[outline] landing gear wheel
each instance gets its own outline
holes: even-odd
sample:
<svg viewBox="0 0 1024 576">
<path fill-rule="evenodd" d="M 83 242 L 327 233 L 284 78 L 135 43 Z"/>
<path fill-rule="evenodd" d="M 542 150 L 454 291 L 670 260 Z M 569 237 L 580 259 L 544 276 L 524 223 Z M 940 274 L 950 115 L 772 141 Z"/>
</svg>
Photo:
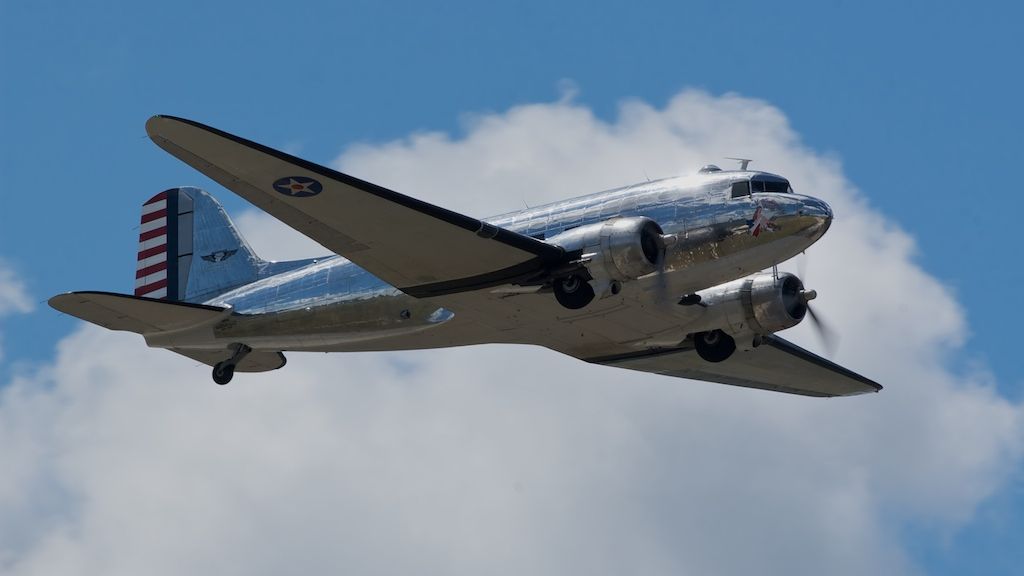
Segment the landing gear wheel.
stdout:
<svg viewBox="0 0 1024 576">
<path fill-rule="evenodd" d="M 233 377 L 235 366 L 232 364 L 224 362 L 220 362 L 214 366 L 212 376 L 215 383 L 219 385 L 225 385 L 229 383 Z"/>
<path fill-rule="evenodd" d="M 236 367 L 252 350 L 250 347 L 242 343 L 234 343 L 229 348 L 232 352 L 231 357 L 216 364 L 213 369 L 212 376 L 215 383 L 219 385 L 224 385 L 230 382 L 233 377 Z"/>
<path fill-rule="evenodd" d="M 697 333 L 693 337 L 696 350 L 699 356 L 705 361 L 714 363 L 721 362 L 729 358 L 737 348 L 734 340 L 731 336 L 718 329 L 710 331 Z"/>
<path fill-rule="evenodd" d="M 574 310 L 583 308 L 593 300 L 595 296 L 594 290 L 591 286 L 582 276 L 574 274 L 565 278 L 555 280 L 553 287 L 556 299 L 563 307 Z"/>
</svg>

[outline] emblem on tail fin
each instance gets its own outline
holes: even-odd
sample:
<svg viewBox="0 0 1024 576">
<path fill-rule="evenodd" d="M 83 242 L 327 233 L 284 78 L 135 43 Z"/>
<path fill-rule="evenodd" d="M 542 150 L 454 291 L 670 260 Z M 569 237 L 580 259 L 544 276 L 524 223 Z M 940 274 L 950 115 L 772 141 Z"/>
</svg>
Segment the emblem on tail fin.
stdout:
<svg viewBox="0 0 1024 576">
<path fill-rule="evenodd" d="M 274 190 L 285 195 L 295 197 L 308 197 L 318 195 L 322 190 L 322 184 L 316 180 L 308 177 L 300 176 L 292 176 L 278 179 L 273 184 Z"/>
<path fill-rule="evenodd" d="M 202 259 L 209 262 L 220 262 L 225 260 L 229 258 L 234 255 L 237 251 L 237 249 L 230 250 L 220 250 L 207 255 L 202 256 Z"/>
</svg>

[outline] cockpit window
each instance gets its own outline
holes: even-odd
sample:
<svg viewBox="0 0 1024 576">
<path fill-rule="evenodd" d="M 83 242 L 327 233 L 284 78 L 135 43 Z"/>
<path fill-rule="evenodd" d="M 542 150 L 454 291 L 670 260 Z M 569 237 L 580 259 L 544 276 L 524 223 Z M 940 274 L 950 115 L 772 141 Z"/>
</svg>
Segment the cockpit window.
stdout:
<svg viewBox="0 0 1024 576">
<path fill-rule="evenodd" d="M 755 179 L 751 181 L 752 189 L 754 193 L 764 192 L 771 193 L 792 193 L 793 191 L 788 181 L 782 180 Z"/>
<path fill-rule="evenodd" d="M 740 182 L 733 182 L 731 190 L 731 198 L 737 198 L 751 195 L 750 181 L 742 181 Z"/>
</svg>

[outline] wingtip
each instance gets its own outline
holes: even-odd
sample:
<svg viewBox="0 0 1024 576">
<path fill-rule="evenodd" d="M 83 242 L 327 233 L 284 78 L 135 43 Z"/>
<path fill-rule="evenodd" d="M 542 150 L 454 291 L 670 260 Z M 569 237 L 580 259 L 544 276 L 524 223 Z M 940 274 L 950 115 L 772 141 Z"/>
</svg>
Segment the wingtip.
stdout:
<svg viewBox="0 0 1024 576">
<path fill-rule="evenodd" d="M 201 125 L 198 123 L 188 119 L 171 115 L 160 114 L 156 114 L 147 119 L 145 126 L 148 135 L 152 138 L 159 133 L 161 127 L 165 127 L 174 124 L 182 124 Z"/>
<path fill-rule="evenodd" d="M 863 383 L 869 388 L 863 390 L 857 391 L 849 395 L 855 396 L 860 395 L 877 394 L 883 390 L 883 386 L 880 385 L 872 381 L 873 382 L 867 383 Z"/>
<path fill-rule="evenodd" d="M 148 136 L 151 140 L 155 139 L 160 125 L 161 125 L 165 116 L 159 115 L 154 115 L 147 120 L 145 124 L 145 129 Z"/>
<path fill-rule="evenodd" d="M 47 304 L 53 309 L 63 313 L 68 313 L 64 307 L 76 296 L 77 292 L 65 292 L 52 296 L 47 300 Z"/>
<path fill-rule="evenodd" d="M 145 128 L 148 136 L 152 139 L 158 134 L 160 127 L 164 125 L 167 121 L 175 118 L 171 116 L 157 114 L 150 117 L 145 124 Z"/>
</svg>

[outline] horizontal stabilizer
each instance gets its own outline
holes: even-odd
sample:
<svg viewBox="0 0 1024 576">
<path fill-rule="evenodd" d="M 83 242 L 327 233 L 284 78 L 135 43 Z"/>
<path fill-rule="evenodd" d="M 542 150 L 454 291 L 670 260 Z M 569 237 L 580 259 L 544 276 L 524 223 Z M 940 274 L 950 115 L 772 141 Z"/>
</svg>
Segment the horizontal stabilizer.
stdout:
<svg viewBox="0 0 1024 576">
<path fill-rule="evenodd" d="M 112 330 L 119 330 L 145 334 L 184 329 L 215 320 L 223 315 L 228 308 L 168 301 L 129 295 L 105 292 L 84 291 L 61 294 L 53 297 L 49 301 L 49 305 L 59 311 Z"/>
<path fill-rule="evenodd" d="M 149 335 L 186 329 L 214 322 L 230 313 L 228 308 L 178 302 L 106 292 L 75 292 L 58 295 L 49 300 L 50 306 L 57 310 L 109 329 L 133 332 L 144 335 Z M 285 356 L 279 351 L 253 350 L 244 357 L 235 368 L 239 372 L 262 372 L 278 369 L 286 364 Z M 169 350 L 211 366 L 232 357 L 233 351 L 226 347 L 219 350 L 170 347 Z"/>
<path fill-rule="evenodd" d="M 786 393 L 820 397 L 847 396 L 881 391 L 882 387 L 873 381 L 778 337 L 770 335 L 764 337 L 762 345 L 750 351 L 737 351 L 723 362 L 711 363 L 700 358 L 692 346 L 588 359 L 589 362 L 652 373 Z"/>
</svg>

